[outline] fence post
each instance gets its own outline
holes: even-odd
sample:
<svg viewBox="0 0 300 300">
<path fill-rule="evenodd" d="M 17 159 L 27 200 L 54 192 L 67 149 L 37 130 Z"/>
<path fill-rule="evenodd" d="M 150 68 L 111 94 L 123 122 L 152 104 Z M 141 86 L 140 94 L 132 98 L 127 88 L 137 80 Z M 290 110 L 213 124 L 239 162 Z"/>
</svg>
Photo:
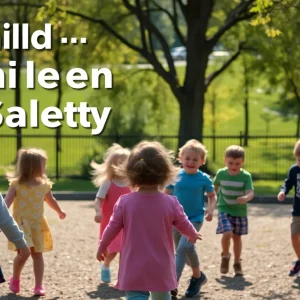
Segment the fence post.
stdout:
<svg viewBox="0 0 300 300">
<path fill-rule="evenodd" d="M 240 138 L 239 136 L 240 141 L 240 145 L 242 148 L 243 144 L 243 133 L 244 132 L 240 131 Z"/>
<path fill-rule="evenodd" d="M 59 168 L 60 170 L 59 166 L 59 162 L 60 160 L 59 158 L 59 154 L 61 150 L 61 144 L 60 146 L 61 141 L 61 137 L 60 130 L 62 129 L 58 128 L 57 127 L 55 139 L 56 149 L 55 147 L 56 153 L 55 151 L 56 155 L 55 157 L 56 161 L 56 172 L 55 176 L 57 180 L 59 179 L 60 175 Z"/>
<path fill-rule="evenodd" d="M 213 149 L 213 161 L 215 164 L 216 160 L 216 139 L 215 132 L 212 137 L 213 141 L 212 139 Z"/>
</svg>

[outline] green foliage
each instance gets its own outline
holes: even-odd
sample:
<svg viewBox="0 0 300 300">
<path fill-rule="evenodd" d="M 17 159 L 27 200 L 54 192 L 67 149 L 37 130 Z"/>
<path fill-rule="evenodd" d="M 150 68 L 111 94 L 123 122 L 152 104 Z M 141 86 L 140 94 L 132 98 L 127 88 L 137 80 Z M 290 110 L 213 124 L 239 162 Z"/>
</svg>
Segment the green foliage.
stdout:
<svg viewBox="0 0 300 300">
<path fill-rule="evenodd" d="M 285 10 L 274 12 L 272 17 L 277 20 L 277 25 L 282 34 L 273 39 L 270 39 L 258 33 L 256 35 L 256 46 L 261 55 L 261 59 L 256 64 L 257 69 L 264 73 L 269 83 L 269 89 L 278 89 L 277 104 L 272 107 L 281 112 L 281 116 L 285 119 L 290 118 L 294 119 L 294 115 L 290 113 L 292 109 L 294 113 L 299 113 L 300 103 L 300 51 L 300 40 L 299 36 L 300 24 L 298 16 L 299 11 L 294 7 L 285 7 Z"/>
<path fill-rule="evenodd" d="M 111 106 L 113 111 L 106 130 L 107 133 L 114 133 L 136 135 L 144 135 L 151 131 L 153 134 L 153 128 L 156 128 L 158 132 L 164 131 L 168 123 L 168 114 L 174 109 L 172 104 L 172 96 L 167 85 L 152 70 L 134 69 L 130 70 L 120 68 L 114 72 L 114 88 L 111 90 L 104 90 L 94 91 L 89 101 L 98 107 Z"/>
</svg>

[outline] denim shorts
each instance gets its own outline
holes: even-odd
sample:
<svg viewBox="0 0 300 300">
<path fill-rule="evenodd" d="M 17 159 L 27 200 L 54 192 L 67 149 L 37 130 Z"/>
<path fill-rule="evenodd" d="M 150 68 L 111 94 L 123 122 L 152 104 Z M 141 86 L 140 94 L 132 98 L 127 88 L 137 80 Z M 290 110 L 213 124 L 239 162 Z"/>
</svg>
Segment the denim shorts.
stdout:
<svg viewBox="0 0 300 300">
<path fill-rule="evenodd" d="M 216 233 L 219 234 L 226 232 L 232 232 L 237 235 L 244 235 L 248 234 L 248 220 L 247 216 L 239 217 L 241 216 L 231 216 L 230 214 L 222 212 L 219 212 L 218 217 L 218 225 Z"/>
</svg>

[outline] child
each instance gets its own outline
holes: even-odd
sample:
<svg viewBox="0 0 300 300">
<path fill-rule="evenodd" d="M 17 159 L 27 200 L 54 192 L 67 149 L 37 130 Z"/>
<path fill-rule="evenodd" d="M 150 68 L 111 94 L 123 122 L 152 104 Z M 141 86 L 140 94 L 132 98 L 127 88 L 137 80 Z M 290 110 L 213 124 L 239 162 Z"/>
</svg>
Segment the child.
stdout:
<svg viewBox="0 0 300 300">
<path fill-rule="evenodd" d="M 291 238 L 293 247 L 298 259 L 293 267 L 290 271 L 289 276 L 297 275 L 300 271 L 300 140 L 296 142 L 293 153 L 296 159 L 296 164 L 292 165 L 288 173 L 288 177 L 286 178 L 283 186 L 282 186 L 278 195 L 278 201 L 284 201 L 285 197 L 294 186 L 295 191 L 293 204 L 293 208 L 291 224 Z"/>
<path fill-rule="evenodd" d="M 191 139 L 179 150 L 179 160 L 182 164 L 183 168 L 179 172 L 176 183 L 166 187 L 165 192 L 173 195 L 177 197 L 184 210 L 189 220 L 193 225 L 198 232 L 203 224 L 204 214 L 207 221 L 211 221 L 213 216 L 213 211 L 216 204 L 216 197 L 213 184 L 208 175 L 199 170 L 199 167 L 205 164 L 207 153 L 206 147 L 197 140 Z M 186 297 L 194 297 L 200 293 L 201 286 L 207 282 L 206 274 L 200 271 L 200 265 L 198 256 L 194 245 L 191 243 L 174 228 L 173 234 L 176 250 L 176 266 L 177 280 L 179 281 L 186 262 L 192 268 L 192 276 L 185 294 Z M 206 192 L 208 197 L 208 208 L 205 213 L 204 192 Z M 172 296 L 176 296 L 178 292 L 177 289 L 171 291 Z"/>
<path fill-rule="evenodd" d="M 45 173 L 45 168 L 47 160 L 47 156 L 45 151 L 38 149 L 21 149 L 18 153 L 18 159 L 15 172 L 11 174 L 7 174 L 9 179 L 10 185 L 8 192 L 5 198 L 6 203 L 9 208 L 13 202 L 13 216 L 17 223 L 24 233 L 25 239 L 28 245 L 31 249 L 31 254 L 33 261 L 33 266 L 35 278 L 35 282 L 34 295 L 42 296 L 45 295 L 45 290 L 42 285 L 44 269 L 43 252 L 51 251 L 53 247 L 52 236 L 46 219 L 44 216 L 44 200 L 53 209 L 58 213 L 59 218 L 64 219 L 66 215 L 60 208 L 56 200 L 53 196 L 51 190 L 51 183 Z M 18 254 L 14 259 L 13 268 L 13 274 L 10 280 L 10 290 L 14 293 L 20 292 L 20 275 L 28 257 L 21 258 Z M 15 250 L 15 246 L 9 242 L 9 250 Z"/>
<path fill-rule="evenodd" d="M 95 200 L 95 212 L 96 210 L 95 222 L 100 223 L 100 240 L 113 212 L 113 207 L 121 195 L 126 194 L 130 192 L 130 188 L 129 188 L 125 178 L 117 176 L 115 172 L 115 168 L 124 162 L 128 157 L 130 153 L 129 149 L 124 148 L 117 144 L 113 144 L 107 151 L 104 156 L 104 164 L 99 165 L 94 162 L 90 163 L 94 170 L 92 173 L 94 176 L 93 182 L 95 186 L 100 187 Z M 108 247 L 108 253 L 101 268 L 101 280 L 106 283 L 111 282 L 110 264 L 117 254 L 121 249 L 122 232 L 121 232 Z"/>
<path fill-rule="evenodd" d="M 173 225 L 192 242 L 200 239 L 200 235 L 188 220 L 181 206 L 175 197 L 160 192 L 160 188 L 173 179 L 176 174 L 176 170 L 172 163 L 170 154 L 160 143 L 143 141 L 136 145 L 124 165 L 118 168 L 119 173 L 125 172 L 130 184 L 137 191 L 121 196 L 115 205 L 112 217 L 100 241 L 97 256 L 98 260 L 103 260 L 108 246 L 123 227 L 122 251 L 118 277 L 117 288 L 126 291 L 126 299 L 148 299 L 150 291 L 154 300 L 165 300 L 170 299 L 170 290 L 177 288 L 177 283 L 175 270 L 174 249 L 172 234 Z"/>
<path fill-rule="evenodd" d="M 1 194 L 0 195 L 0 228 L 3 233 L 4 233 L 8 240 L 9 240 L 16 245 L 15 246 L 18 250 L 18 255 L 22 258 L 26 259 L 28 258 L 30 254 L 30 250 L 27 245 L 22 231 L 20 231 L 18 226 L 10 214 L 5 203 Z M 5 281 L 4 276 L 0 266 L 0 283 L 6 282 Z"/>
<path fill-rule="evenodd" d="M 220 272 L 225 275 L 229 270 L 229 263 L 231 255 L 229 251 L 231 238 L 233 241 L 234 263 L 233 265 L 235 276 L 243 276 L 243 273 L 241 263 L 242 241 L 241 236 L 248 234 L 247 202 L 253 199 L 254 195 L 252 180 L 251 174 L 242 169 L 244 162 L 245 153 L 243 147 L 232 145 L 227 148 L 225 152 L 225 163 L 226 167 L 218 170 L 214 182 L 216 191 L 218 191 L 218 208 L 219 212 L 218 217 L 218 221 L 217 234 L 223 234 L 221 244 L 222 244 L 222 248 Z"/>
</svg>

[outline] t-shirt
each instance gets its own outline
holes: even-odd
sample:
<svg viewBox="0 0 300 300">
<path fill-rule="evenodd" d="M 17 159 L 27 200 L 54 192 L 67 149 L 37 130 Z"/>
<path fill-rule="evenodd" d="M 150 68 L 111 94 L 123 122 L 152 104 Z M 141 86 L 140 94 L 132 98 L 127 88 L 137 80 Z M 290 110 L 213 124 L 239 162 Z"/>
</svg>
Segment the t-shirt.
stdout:
<svg viewBox="0 0 300 300">
<path fill-rule="evenodd" d="M 172 290 L 177 287 L 177 284 L 174 250 L 174 245 L 172 233 L 173 226 L 182 234 L 188 238 L 196 238 L 197 232 L 184 213 L 182 207 L 175 197 L 158 192 L 156 193 L 147 193 L 133 192 L 126 195 L 122 195 L 114 207 L 114 211 L 109 223 L 104 232 L 99 245 L 99 250 L 102 254 L 121 229 L 123 229 L 122 249 L 116 288 L 123 291 L 154 291 L 159 292 Z"/>
<path fill-rule="evenodd" d="M 292 215 L 295 216 L 300 216 L 300 167 L 297 165 L 292 165 L 285 180 L 284 184 L 281 188 L 280 190 L 282 191 L 287 195 L 292 188 L 294 187 L 295 191 L 294 190 L 293 210 Z"/>
<path fill-rule="evenodd" d="M 100 187 L 96 195 L 97 198 L 105 198 L 111 185 L 111 181 L 107 181 L 109 180 L 105 181 L 104 181 L 102 185 Z M 128 183 L 120 180 L 114 179 L 112 181 L 116 186 L 120 187 L 124 187 L 128 186 Z"/>
<path fill-rule="evenodd" d="M 205 209 L 204 198 L 204 192 L 214 192 L 214 187 L 212 181 L 208 175 L 199 170 L 194 174 L 189 174 L 184 171 L 184 169 L 180 169 L 179 173 L 175 183 L 168 186 L 165 188 L 172 190 L 172 195 L 176 196 L 179 202 L 183 207 L 186 214 L 189 220 L 195 222 L 203 222 Z"/>
<path fill-rule="evenodd" d="M 232 216 L 247 216 L 247 204 L 237 204 L 237 198 L 241 196 L 245 195 L 245 191 L 254 189 L 253 187 L 251 174 L 245 170 L 241 169 L 240 173 L 236 175 L 230 175 L 227 168 L 219 169 L 215 177 L 214 182 L 215 185 L 219 186 L 218 197 L 218 208 L 219 212 L 229 213 Z"/>
</svg>

